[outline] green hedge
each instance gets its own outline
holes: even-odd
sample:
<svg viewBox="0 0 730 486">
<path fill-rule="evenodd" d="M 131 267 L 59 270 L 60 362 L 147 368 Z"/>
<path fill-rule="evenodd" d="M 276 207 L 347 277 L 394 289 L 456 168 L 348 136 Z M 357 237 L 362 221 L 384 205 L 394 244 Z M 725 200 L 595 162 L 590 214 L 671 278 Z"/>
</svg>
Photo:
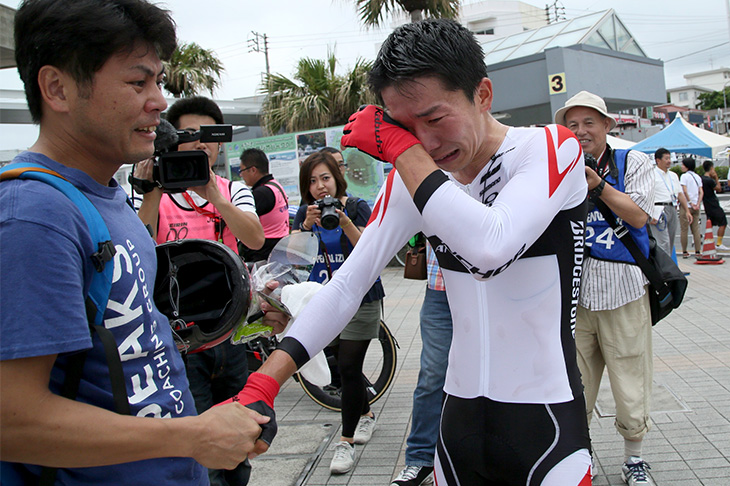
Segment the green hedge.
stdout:
<svg viewBox="0 0 730 486">
<path fill-rule="evenodd" d="M 728 179 L 728 171 L 730 168 L 726 166 L 718 167 L 716 165 L 715 170 L 720 180 L 724 180 Z M 669 168 L 671 170 L 681 177 L 682 173 L 681 164 L 678 164 Z M 698 164 L 695 170 L 696 173 L 701 176 L 704 175 L 704 170 L 701 164 Z"/>
</svg>

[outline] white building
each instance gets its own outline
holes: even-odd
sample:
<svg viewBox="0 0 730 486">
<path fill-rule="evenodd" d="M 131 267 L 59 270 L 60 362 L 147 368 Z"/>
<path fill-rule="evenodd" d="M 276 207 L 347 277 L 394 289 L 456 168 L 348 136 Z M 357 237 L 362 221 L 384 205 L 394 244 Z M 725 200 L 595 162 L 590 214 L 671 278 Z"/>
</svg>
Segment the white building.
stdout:
<svg viewBox="0 0 730 486">
<path fill-rule="evenodd" d="M 479 36 L 481 43 L 491 38 L 501 37 L 524 31 L 536 29 L 547 24 L 547 15 L 545 9 L 529 5 L 521 1 L 486 0 L 467 4 L 462 4 L 458 21 Z"/>
<path fill-rule="evenodd" d="M 725 67 L 701 72 L 683 75 L 688 85 L 666 90 L 669 97 L 669 102 L 677 106 L 686 107 L 692 109 L 698 109 L 700 104 L 699 99 L 700 94 L 722 91 L 728 86 L 730 86 L 730 68 Z M 727 132 L 728 114 L 730 110 L 726 111 L 719 107 L 716 114 L 711 114 L 714 120 L 719 121 L 718 125 L 713 129 L 718 133 Z"/>
<path fill-rule="evenodd" d="M 481 42 L 541 27 L 547 24 L 547 14 L 544 8 L 537 7 L 518 0 L 481 0 L 483 1 L 463 2 L 459 7 L 460 12 L 457 21 L 476 34 Z M 410 17 L 406 12 L 395 13 L 391 25 L 395 27 L 410 22 Z"/>
<path fill-rule="evenodd" d="M 685 107 L 691 109 L 697 109 L 700 103 L 699 96 L 701 94 L 714 92 L 714 90 L 701 86 L 692 84 L 692 85 L 684 86 L 667 90 L 667 94 L 669 95 L 669 103 L 681 107 Z"/>
<path fill-rule="evenodd" d="M 704 87 L 712 91 L 722 91 L 723 87 L 730 85 L 730 68 L 722 67 L 717 69 L 684 75 L 688 85 L 695 85 Z"/>
</svg>

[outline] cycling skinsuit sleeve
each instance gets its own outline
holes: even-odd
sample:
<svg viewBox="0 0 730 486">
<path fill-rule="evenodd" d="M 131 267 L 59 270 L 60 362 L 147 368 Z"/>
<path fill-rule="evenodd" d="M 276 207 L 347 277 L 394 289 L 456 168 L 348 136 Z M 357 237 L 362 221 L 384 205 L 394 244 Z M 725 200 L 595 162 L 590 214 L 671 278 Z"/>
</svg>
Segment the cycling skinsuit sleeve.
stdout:
<svg viewBox="0 0 730 486">
<path fill-rule="evenodd" d="M 288 336 L 299 342 L 306 355 L 311 356 L 330 342 L 354 314 L 362 297 L 394 254 L 416 233 L 423 231 L 433 246 L 442 268 L 454 319 L 455 339 L 450 358 L 450 371 L 456 354 L 464 353 L 458 362 L 485 363 L 462 383 L 456 385 L 452 376 L 450 393 L 460 396 L 489 396 L 522 402 L 541 402 L 536 397 L 545 395 L 547 400 L 570 400 L 575 377 L 567 377 L 564 366 L 554 393 L 542 387 L 522 392 L 510 386 L 508 390 L 491 389 L 502 381 L 489 380 L 493 370 L 514 358 L 499 352 L 499 346 L 512 344 L 523 327 L 532 333 L 530 320 L 541 315 L 552 332 L 565 324 L 569 314 L 560 280 L 570 276 L 574 244 L 583 246 L 586 187 L 582 152 L 576 138 L 564 127 L 552 125 L 544 128 L 511 128 L 500 148 L 467 186 L 437 170 L 424 181 L 412 199 L 396 170 L 391 172 L 379 195 L 369 222 L 352 254 L 327 286 L 316 295 L 294 324 Z M 554 362 L 548 354 L 562 353 L 563 343 L 557 340 L 541 350 L 539 336 L 534 343 L 528 343 L 527 351 L 537 350 L 538 359 Z M 534 317 L 519 312 L 526 304 L 534 307 Z M 500 337 L 500 327 L 510 323 L 506 338 Z M 518 366 L 516 388 L 525 368 Z M 526 256 L 535 257 L 525 264 L 517 262 Z M 500 314 L 508 316 L 515 324 L 502 321 Z M 294 355 L 296 361 L 307 358 Z"/>
</svg>

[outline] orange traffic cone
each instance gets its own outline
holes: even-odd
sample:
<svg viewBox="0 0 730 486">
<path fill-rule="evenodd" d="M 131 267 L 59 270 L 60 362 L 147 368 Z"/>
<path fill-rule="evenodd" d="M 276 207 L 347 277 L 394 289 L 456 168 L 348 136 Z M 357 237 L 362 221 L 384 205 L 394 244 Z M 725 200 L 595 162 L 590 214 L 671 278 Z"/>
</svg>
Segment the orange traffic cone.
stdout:
<svg viewBox="0 0 730 486">
<path fill-rule="evenodd" d="M 720 264 L 725 263 L 723 259 L 717 255 L 712 227 L 712 223 L 708 217 L 706 227 L 706 231 L 701 256 L 697 257 L 695 264 Z"/>
</svg>

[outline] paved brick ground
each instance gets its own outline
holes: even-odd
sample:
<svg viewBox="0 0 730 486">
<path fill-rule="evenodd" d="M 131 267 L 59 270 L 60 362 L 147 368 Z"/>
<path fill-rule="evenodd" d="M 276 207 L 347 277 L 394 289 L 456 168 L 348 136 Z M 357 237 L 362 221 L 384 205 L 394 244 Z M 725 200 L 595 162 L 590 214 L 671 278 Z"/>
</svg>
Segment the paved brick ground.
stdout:
<svg viewBox="0 0 730 486">
<path fill-rule="evenodd" d="M 680 260 L 680 267 L 689 273 L 689 286 L 683 306 L 656 326 L 654 334 L 655 369 L 655 385 L 661 393 L 659 405 L 661 409 L 652 414 L 653 427 L 645 439 L 643 458 L 652 465 L 651 473 L 658 485 L 707 486 L 730 486 L 730 254 L 724 265 L 694 265 L 691 260 Z M 277 482 L 276 471 L 291 467 L 294 454 L 272 450 L 272 457 L 254 460 L 254 476 L 251 485 L 305 484 L 310 486 L 329 485 L 389 485 L 390 481 L 404 465 L 405 440 L 410 426 L 412 392 L 416 383 L 421 342 L 418 330 L 418 317 L 425 286 L 424 282 L 403 280 L 400 268 L 387 268 L 382 275 L 387 294 L 385 302 L 385 319 L 400 344 L 398 367 L 394 385 L 373 407 L 378 419 L 378 427 L 370 443 L 356 449 L 356 466 L 352 472 L 341 476 L 330 476 L 328 467 L 332 456 L 331 446 L 339 437 L 340 415 L 321 408 L 304 395 L 298 384 L 290 380 L 277 399 L 277 411 L 281 429 L 302 424 L 318 424 L 330 431 L 324 441 L 308 453 L 309 460 L 295 481 Z M 612 416 L 594 418 L 591 431 L 598 472 L 594 485 L 619 485 L 623 448 L 622 439 L 615 430 Z M 611 398 L 600 399 L 610 414 Z M 271 474 L 256 474 L 258 463 L 258 471 L 271 470 Z"/>
</svg>

